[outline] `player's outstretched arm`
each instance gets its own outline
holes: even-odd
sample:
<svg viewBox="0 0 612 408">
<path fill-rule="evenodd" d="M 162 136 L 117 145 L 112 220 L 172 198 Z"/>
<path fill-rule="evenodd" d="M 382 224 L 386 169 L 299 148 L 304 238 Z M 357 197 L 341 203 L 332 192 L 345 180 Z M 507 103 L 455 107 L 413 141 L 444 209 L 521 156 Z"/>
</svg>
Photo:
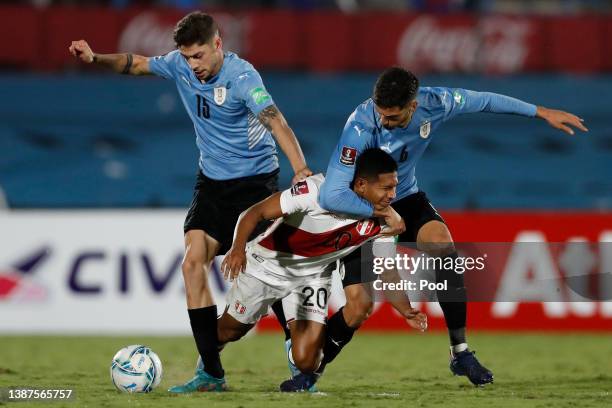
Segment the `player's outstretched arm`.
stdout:
<svg viewBox="0 0 612 408">
<path fill-rule="evenodd" d="M 149 61 L 148 57 L 128 53 L 120 54 L 97 54 L 93 52 L 88 44 L 85 40 L 72 41 L 68 51 L 74 56 L 78 58 L 85 63 L 95 63 L 111 69 L 115 72 L 124 74 L 139 75 L 143 75 L 152 74 L 149 68 Z"/>
<path fill-rule="evenodd" d="M 246 267 L 246 257 L 245 250 L 248 239 L 255 229 L 258 223 L 263 220 L 270 220 L 283 217 L 280 201 L 281 192 L 278 192 L 252 206 L 241 214 L 238 220 L 234 240 L 232 246 L 226 255 L 222 263 L 221 270 L 224 275 L 225 279 L 234 280 Z"/>
<path fill-rule="evenodd" d="M 293 169 L 295 175 L 292 180 L 293 184 L 304 179 L 314 173 L 307 166 L 306 161 L 298 141 L 293 131 L 289 126 L 283 115 L 274 104 L 261 111 L 258 117 L 260 121 L 273 135 L 281 148 L 287 157 Z"/>
<path fill-rule="evenodd" d="M 583 131 L 589 131 L 584 125 L 584 120 L 573 114 L 559 110 L 551 109 L 541 106 L 537 106 L 512 97 L 500 94 L 488 92 L 480 92 L 457 88 L 453 89 L 443 89 L 443 96 L 442 100 L 446 110 L 445 120 L 448 120 L 460 114 L 478 112 L 485 112 L 509 114 L 515 114 L 530 117 L 538 117 L 547 121 L 550 126 L 563 131 L 571 135 L 575 134 L 573 128 Z"/>
<path fill-rule="evenodd" d="M 584 125 L 584 120 L 573 114 L 564 111 L 546 108 L 547 107 L 537 106 L 536 116 L 545 120 L 550 126 L 563 131 L 571 135 L 575 134 L 573 127 L 585 132 L 589 130 Z"/>
</svg>

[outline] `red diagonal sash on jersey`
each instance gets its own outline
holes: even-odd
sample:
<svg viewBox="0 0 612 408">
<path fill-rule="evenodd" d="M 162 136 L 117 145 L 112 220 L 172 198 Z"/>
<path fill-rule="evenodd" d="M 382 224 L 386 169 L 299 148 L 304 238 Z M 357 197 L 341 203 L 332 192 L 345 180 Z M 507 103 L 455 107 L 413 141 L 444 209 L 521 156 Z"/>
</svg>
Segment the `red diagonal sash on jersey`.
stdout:
<svg viewBox="0 0 612 408">
<path fill-rule="evenodd" d="M 263 247 L 274 251 L 293 254 L 305 257 L 314 257 L 323 255 L 343 249 L 350 246 L 357 246 L 372 237 L 380 233 L 381 227 L 377 220 L 373 219 L 367 219 L 352 223 L 331 231 L 326 231 L 319 233 L 312 233 L 283 223 L 268 236 L 258 243 Z"/>
</svg>

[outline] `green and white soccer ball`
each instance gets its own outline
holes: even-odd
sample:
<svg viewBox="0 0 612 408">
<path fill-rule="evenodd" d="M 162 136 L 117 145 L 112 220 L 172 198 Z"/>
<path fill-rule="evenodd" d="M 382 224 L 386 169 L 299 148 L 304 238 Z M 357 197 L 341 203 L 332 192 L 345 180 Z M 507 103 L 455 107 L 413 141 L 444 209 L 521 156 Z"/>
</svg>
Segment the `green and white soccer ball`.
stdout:
<svg viewBox="0 0 612 408">
<path fill-rule="evenodd" d="M 141 345 L 130 345 L 119 350 L 114 357 L 110 369 L 111 378 L 116 388 L 120 391 L 130 393 L 148 393 L 158 386 L 161 381 L 162 375 L 162 365 L 158 356 L 148 347 Z"/>
</svg>

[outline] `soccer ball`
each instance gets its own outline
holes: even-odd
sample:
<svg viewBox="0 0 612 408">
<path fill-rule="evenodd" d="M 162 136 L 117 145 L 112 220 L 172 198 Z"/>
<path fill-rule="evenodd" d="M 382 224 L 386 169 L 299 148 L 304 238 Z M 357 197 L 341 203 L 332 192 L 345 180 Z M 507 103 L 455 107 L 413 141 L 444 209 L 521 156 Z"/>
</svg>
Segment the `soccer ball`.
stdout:
<svg viewBox="0 0 612 408">
<path fill-rule="evenodd" d="M 159 385 L 162 377 L 162 365 L 158 356 L 148 347 L 141 345 L 130 345 L 119 350 L 113 358 L 110 370 L 111 379 L 116 388 L 120 391 L 130 393 L 149 392 Z"/>
</svg>

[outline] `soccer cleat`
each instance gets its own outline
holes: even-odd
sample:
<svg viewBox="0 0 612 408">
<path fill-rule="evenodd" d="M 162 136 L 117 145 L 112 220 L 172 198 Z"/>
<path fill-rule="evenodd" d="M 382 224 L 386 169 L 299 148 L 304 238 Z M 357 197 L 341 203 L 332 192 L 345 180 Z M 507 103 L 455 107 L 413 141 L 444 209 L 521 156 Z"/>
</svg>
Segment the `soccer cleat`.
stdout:
<svg viewBox="0 0 612 408">
<path fill-rule="evenodd" d="M 288 380 L 283 381 L 280 385 L 280 392 L 318 392 L 316 388 L 315 384 L 318 378 L 317 374 L 303 374 L 301 373 Z"/>
<path fill-rule="evenodd" d="M 291 356 L 291 339 L 287 339 L 285 343 L 285 350 L 287 358 L 288 365 L 292 378 L 283 382 L 281 385 L 281 391 L 283 391 L 283 384 L 290 382 L 296 377 L 303 375 L 301 372 L 293 362 Z M 315 378 L 311 386 L 308 387 L 307 391 L 312 392 L 318 392 L 318 391 L 314 383 L 315 383 L 319 376 L 314 375 Z M 292 392 L 291 390 L 286 392 Z M 300 390 L 295 390 L 298 391 Z"/>
<path fill-rule="evenodd" d="M 197 364 L 195 375 L 192 379 L 181 385 L 173 386 L 168 389 L 168 392 L 180 394 L 181 393 L 204 392 L 219 392 L 228 390 L 225 378 L 217 378 L 210 375 L 204 371 L 204 365 L 201 358 L 199 358 Z"/>
<path fill-rule="evenodd" d="M 485 367 L 481 365 L 475 356 L 475 352 L 468 350 L 466 350 L 455 354 L 451 353 L 450 369 L 453 374 L 457 376 L 467 376 L 470 381 L 473 384 L 477 386 L 483 386 L 490 383 L 493 383 L 493 373 Z"/>
</svg>

